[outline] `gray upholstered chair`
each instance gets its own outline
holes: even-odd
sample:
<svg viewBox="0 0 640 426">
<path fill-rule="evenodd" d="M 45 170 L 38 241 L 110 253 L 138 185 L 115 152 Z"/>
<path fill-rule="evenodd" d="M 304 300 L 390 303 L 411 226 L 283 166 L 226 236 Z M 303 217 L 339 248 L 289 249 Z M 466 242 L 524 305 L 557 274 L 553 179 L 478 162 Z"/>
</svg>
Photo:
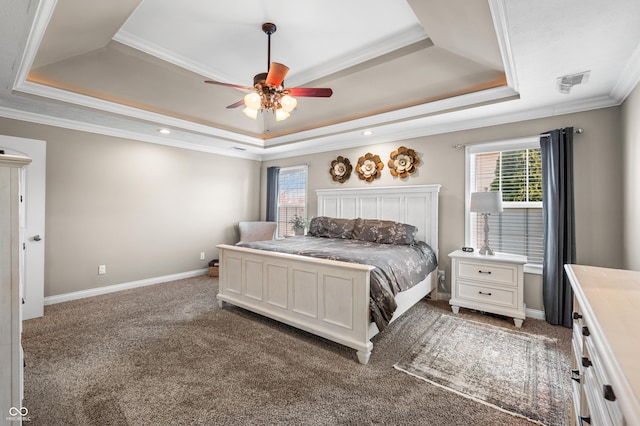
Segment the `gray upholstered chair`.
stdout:
<svg viewBox="0 0 640 426">
<path fill-rule="evenodd" d="M 253 221 L 242 221 L 244 222 L 239 222 L 240 242 L 262 241 L 273 239 L 277 224 L 275 222 Z"/>
</svg>

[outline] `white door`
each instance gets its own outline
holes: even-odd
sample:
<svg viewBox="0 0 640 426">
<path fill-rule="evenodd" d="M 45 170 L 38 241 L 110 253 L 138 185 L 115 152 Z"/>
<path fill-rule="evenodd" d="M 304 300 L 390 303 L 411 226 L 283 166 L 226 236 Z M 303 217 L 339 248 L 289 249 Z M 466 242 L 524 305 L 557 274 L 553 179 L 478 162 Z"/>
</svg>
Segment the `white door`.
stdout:
<svg viewBox="0 0 640 426">
<path fill-rule="evenodd" d="M 0 150 L 4 150 L 6 154 L 21 155 L 32 158 L 32 163 L 22 169 L 21 177 L 23 202 L 21 208 L 22 223 L 21 228 L 21 244 L 24 248 L 22 259 L 22 280 L 21 294 L 24 301 L 22 312 L 23 319 L 29 319 L 43 316 L 44 308 L 44 273 L 45 237 L 45 197 L 46 165 L 46 141 L 20 138 L 0 135 Z"/>
</svg>

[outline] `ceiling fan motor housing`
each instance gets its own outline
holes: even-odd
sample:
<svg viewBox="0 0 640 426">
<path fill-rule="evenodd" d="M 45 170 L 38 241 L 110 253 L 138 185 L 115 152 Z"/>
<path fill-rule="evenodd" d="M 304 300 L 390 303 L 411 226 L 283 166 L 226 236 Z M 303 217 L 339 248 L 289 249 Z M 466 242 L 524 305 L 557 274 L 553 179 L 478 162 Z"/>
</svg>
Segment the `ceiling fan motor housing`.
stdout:
<svg viewBox="0 0 640 426">
<path fill-rule="evenodd" d="M 268 73 L 260 73 L 254 76 L 254 87 L 258 85 L 258 84 L 263 85 L 265 83 Z"/>
<path fill-rule="evenodd" d="M 265 34 L 270 35 L 276 32 L 277 28 L 275 24 L 271 23 L 265 23 L 262 25 L 262 29 Z"/>
</svg>

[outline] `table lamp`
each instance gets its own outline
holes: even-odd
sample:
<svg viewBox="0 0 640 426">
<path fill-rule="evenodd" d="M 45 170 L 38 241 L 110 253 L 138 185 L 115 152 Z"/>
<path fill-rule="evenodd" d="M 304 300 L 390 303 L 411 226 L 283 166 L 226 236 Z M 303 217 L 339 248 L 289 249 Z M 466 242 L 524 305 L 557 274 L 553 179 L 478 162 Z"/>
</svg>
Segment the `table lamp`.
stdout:
<svg viewBox="0 0 640 426">
<path fill-rule="evenodd" d="M 488 215 L 492 213 L 499 213 L 503 211 L 502 200 L 502 195 L 501 191 L 489 191 L 485 190 L 484 192 L 477 192 L 471 193 L 470 206 L 470 211 L 472 212 L 481 213 L 484 217 L 484 243 L 478 254 L 483 255 L 495 255 L 489 244 L 489 232 Z"/>
</svg>

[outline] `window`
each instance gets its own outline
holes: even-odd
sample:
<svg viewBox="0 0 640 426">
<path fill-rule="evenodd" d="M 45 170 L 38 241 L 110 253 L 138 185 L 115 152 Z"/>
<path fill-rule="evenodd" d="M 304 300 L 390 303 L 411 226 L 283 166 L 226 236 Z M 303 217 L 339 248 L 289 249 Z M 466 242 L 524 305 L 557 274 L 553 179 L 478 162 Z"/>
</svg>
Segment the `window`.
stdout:
<svg viewBox="0 0 640 426">
<path fill-rule="evenodd" d="M 306 218 L 307 166 L 301 166 L 280 168 L 278 176 L 277 207 L 277 237 L 281 238 L 288 236 L 294 235 L 293 227 L 289 221 L 296 215 Z"/>
<path fill-rule="evenodd" d="M 489 215 L 489 242 L 494 251 L 524 255 L 528 257 L 528 263 L 541 265 L 543 258 L 543 235 L 542 172 L 539 139 L 527 139 L 523 140 L 470 146 L 466 148 L 467 173 L 466 192 L 467 203 L 466 244 L 472 247 L 479 247 L 484 239 L 483 227 L 484 220 L 481 214 L 469 212 L 470 192 L 502 190 L 503 204 L 503 213 Z"/>
</svg>

